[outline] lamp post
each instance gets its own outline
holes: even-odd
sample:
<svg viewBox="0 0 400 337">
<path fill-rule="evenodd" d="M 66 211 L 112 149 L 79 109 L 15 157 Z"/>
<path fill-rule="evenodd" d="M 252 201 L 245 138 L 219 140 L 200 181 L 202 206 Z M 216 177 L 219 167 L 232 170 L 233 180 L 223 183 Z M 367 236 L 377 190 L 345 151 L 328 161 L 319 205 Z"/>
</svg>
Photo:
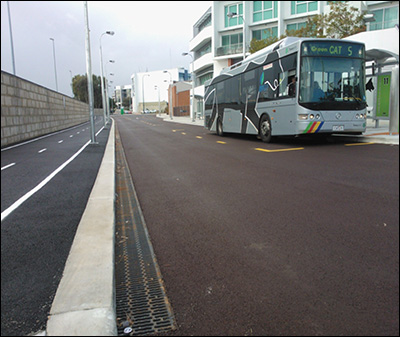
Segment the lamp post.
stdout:
<svg viewBox="0 0 400 337">
<path fill-rule="evenodd" d="M 10 40 L 11 46 L 11 51 L 13 70 L 13 75 L 16 76 L 16 70 L 15 61 L 14 48 L 12 30 L 11 18 L 9 2 L 8 0 L 7 2 L 8 15 L 9 23 Z"/>
<path fill-rule="evenodd" d="M 144 82 L 144 78 L 146 77 L 150 77 L 150 75 L 148 74 L 144 74 L 142 78 L 142 87 L 143 103 L 143 113 L 145 113 L 145 95 Z"/>
<path fill-rule="evenodd" d="M 173 120 L 173 116 L 172 101 L 172 76 L 170 72 L 166 70 L 162 73 L 168 73 L 170 77 L 170 81 L 169 94 L 169 109 L 170 119 Z"/>
<path fill-rule="evenodd" d="M 160 94 L 160 90 L 159 86 L 155 86 L 155 90 L 158 90 L 158 94 L 159 110 L 159 117 L 161 117 L 161 107 Z"/>
<path fill-rule="evenodd" d="M 86 34 L 85 44 L 86 50 L 86 66 L 87 70 L 88 90 L 89 105 L 89 109 L 91 128 L 91 145 L 97 144 L 96 139 L 95 131 L 94 112 L 94 93 L 92 73 L 91 53 L 90 44 L 90 31 L 89 26 L 88 9 L 88 5 L 87 1 L 84 1 L 85 26 Z"/>
<path fill-rule="evenodd" d="M 238 18 L 242 17 L 243 21 L 243 60 L 245 60 L 246 56 L 246 22 L 243 15 L 242 15 L 235 13 L 233 13 L 231 12 L 226 15 L 230 18 L 238 17 Z"/>
<path fill-rule="evenodd" d="M 53 54 L 54 64 L 55 78 L 56 86 L 56 90 L 58 93 L 58 88 L 57 71 L 56 64 L 55 47 L 55 42 L 54 38 L 50 38 L 50 39 L 53 43 Z"/>
<path fill-rule="evenodd" d="M 110 107 L 109 96 L 108 85 L 106 85 L 106 90 L 105 88 L 106 94 L 106 99 L 107 115 L 107 122 L 111 121 L 110 120 Z M 114 64 L 115 62 L 115 60 L 109 60 L 108 63 L 107 62 L 105 66 L 106 70 L 106 74 L 108 73 L 107 70 L 107 64 L 110 63 Z M 106 80 L 107 82 L 107 79 Z"/>
<path fill-rule="evenodd" d="M 181 56 L 190 56 L 192 59 L 192 93 L 191 108 L 191 112 L 192 122 L 195 122 L 195 117 L 196 119 L 195 112 L 195 81 L 194 62 L 194 56 L 186 52 L 181 54 L 183 55 Z"/>
<path fill-rule="evenodd" d="M 102 45 L 101 40 L 104 35 L 109 35 L 113 36 L 115 33 L 112 31 L 107 31 L 101 35 L 100 40 L 100 57 L 101 63 L 100 61 L 101 71 L 101 82 L 102 98 L 103 106 L 104 122 L 104 126 L 106 126 L 106 124 L 108 121 L 107 110 L 107 106 L 105 90 L 105 86 L 104 81 L 105 83 L 103 64 Z"/>
</svg>

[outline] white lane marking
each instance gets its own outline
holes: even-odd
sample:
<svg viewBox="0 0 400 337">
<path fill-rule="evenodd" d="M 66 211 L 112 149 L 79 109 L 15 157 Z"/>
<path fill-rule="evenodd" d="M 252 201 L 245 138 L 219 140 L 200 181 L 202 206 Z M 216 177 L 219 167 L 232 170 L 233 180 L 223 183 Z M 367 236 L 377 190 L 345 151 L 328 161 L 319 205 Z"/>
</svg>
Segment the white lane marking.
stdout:
<svg viewBox="0 0 400 337">
<path fill-rule="evenodd" d="M 26 201 L 45 186 L 48 183 L 60 172 L 68 165 L 81 153 L 82 153 L 91 142 L 92 141 L 88 141 L 83 147 L 68 160 L 52 173 L 38 185 L 26 194 L 19 199 L 13 204 L 4 211 L 1 214 L 1 222 Z M 103 126 L 96 135 L 97 136 L 104 128 Z"/>
<path fill-rule="evenodd" d="M 18 144 L 2 149 L 1 148 L 1 152 L 5 151 L 22 146 L 34 142 L 59 134 L 75 129 L 79 127 L 82 127 L 82 125 L 78 125 L 70 128 L 53 133 L 40 137 L 34 139 Z"/>
<path fill-rule="evenodd" d="M 39 153 L 39 154 L 44 152 L 48 150 L 47 149 L 48 148 L 43 149 L 37 152 Z"/>
<path fill-rule="evenodd" d="M 60 144 L 64 142 L 65 141 L 61 140 L 58 142 Z"/>
<path fill-rule="evenodd" d="M 15 165 L 16 165 L 16 163 L 12 163 L 8 165 L 1 168 L 1 172 L 2 171 L 11 167 Z"/>
</svg>

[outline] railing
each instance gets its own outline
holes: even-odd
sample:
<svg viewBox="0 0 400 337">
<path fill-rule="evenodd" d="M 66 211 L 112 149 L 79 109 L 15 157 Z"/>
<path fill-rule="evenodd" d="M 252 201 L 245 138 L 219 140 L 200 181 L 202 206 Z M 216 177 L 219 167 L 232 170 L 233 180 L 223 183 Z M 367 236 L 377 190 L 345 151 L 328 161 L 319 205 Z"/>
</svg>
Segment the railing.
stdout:
<svg viewBox="0 0 400 337">
<path fill-rule="evenodd" d="M 216 52 L 216 56 L 234 55 L 235 54 L 243 54 L 243 43 L 239 43 L 241 44 L 236 44 L 217 48 Z"/>
</svg>

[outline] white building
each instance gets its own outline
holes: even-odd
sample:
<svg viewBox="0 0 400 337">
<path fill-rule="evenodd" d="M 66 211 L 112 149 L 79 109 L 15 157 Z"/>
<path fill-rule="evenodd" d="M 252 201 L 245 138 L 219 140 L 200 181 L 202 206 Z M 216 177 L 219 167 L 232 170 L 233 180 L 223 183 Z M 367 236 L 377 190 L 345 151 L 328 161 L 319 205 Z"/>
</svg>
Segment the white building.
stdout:
<svg viewBox="0 0 400 337">
<path fill-rule="evenodd" d="M 197 100 L 197 112 L 201 112 L 202 106 L 201 96 L 204 96 L 204 82 L 209 79 L 220 74 L 221 70 L 243 60 L 243 56 L 249 49 L 250 41 L 254 38 L 261 40 L 272 36 L 279 37 L 287 31 L 300 29 L 305 26 L 308 19 L 312 16 L 330 12 L 328 1 L 213 1 L 212 7 L 205 13 L 201 17 L 194 26 L 194 36 L 189 45 L 194 57 L 191 71 L 195 73 L 196 83 L 195 93 Z M 392 28 L 399 23 L 399 1 L 347 1 L 348 5 L 374 15 L 375 21 L 367 24 L 367 29 L 371 31 Z M 237 16 L 228 15 L 233 13 Z"/>
<path fill-rule="evenodd" d="M 173 69 L 141 73 L 136 73 L 131 76 L 132 84 L 132 104 L 134 112 L 141 112 L 143 109 L 143 102 L 145 102 L 144 107 L 149 109 L 150 106 L 154 107 L 154 106 L 158 107 L 159 100 L 165 105 L 168 100 L 168 88 L 171 83 L 185 81 L 189 80 L 189 75 L 188 70 L 181 68 L 175 68 Z"/>
</svg>

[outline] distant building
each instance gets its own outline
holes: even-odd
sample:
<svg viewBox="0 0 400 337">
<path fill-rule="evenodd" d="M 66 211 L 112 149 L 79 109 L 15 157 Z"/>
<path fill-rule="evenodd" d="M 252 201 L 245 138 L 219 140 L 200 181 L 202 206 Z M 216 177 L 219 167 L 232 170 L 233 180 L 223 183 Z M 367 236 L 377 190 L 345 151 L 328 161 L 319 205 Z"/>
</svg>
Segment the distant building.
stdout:
<svg viewBox="0 0 400 337">
<path fill-rule="evenodd" d="M 129 97 L 132 97 L 132 87 L 131 85 L 127 85 L 123 87 L 119 86 L 116 86 L 114 96 L 114 100 L 117 108 L 120 109 L 124 100 Z M 130 106 L 132 103 L 133 102 L 130 102 Z"/>
<path fill-rule="evenodd" d="M 162 107 L 162 112 L 165 108 L 168 101 L 168 89 L 171 83 L 181 82 L 190 80 L 190 75 L 187 69 L 181 68 L 176 68 L 172 69 L 140 73 L 136 73 L 131 76 L 132 84 L 132 96 L 133 112 L 141 112 L 145 109 L 152 110 L 159 110 L 159 100 Z"/>
<path fill-rule="evenodd" d="M 173 116 L 190 116 L 190 108 L 191 100 L 190 95 L 191 97 L 192 84 L 187 82 L 178 82 L 173 84 L 169 88 L 169 92 L 170 96 L 169 101 L 169 106 L 173 112 Z"/>
<path fill-rule="evenodd" d="M 204 13 L 194 25 L 194 33 L 189 45 L 195 59 L 190 70 L 195 74 L 196 81 L 195 86 L 196 107 L 198 113 L 202 111 L 202 98 L 204 94 L 204 82 L 211 78 L 220 74 L 221 70 L 243 60 L 243 55 L 248 53 L 250 43 L 252 39 L 265 39 L 272 36 L 279 37 L 287 31 L 300 29 L 305 26 L 308 19 L 313 16 L 330 12 L 329 1 L 213 1 L 212 7 Z M 374 16 L 374 21 L 366 23 L 368 31 L 381 30 L 395 27 L 399 22 L 399 1 L 345 1 L 349 5 Z M 237 15 L 232 17 L 233 13 Z"/>
</svg>

